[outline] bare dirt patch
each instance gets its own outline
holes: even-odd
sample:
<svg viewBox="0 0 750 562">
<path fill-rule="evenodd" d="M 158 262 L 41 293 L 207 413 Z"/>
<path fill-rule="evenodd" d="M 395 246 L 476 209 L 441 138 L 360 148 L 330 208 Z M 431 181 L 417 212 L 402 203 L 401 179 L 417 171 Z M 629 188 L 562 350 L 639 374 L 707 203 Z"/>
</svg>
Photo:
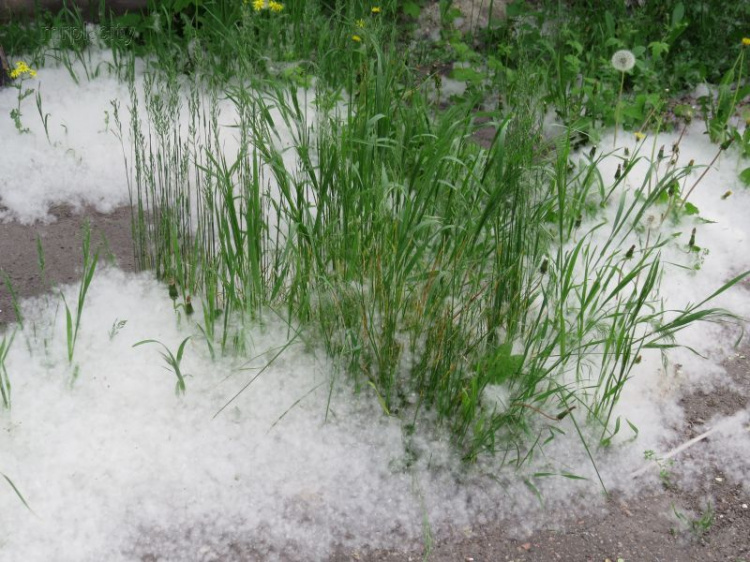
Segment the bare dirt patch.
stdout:
<svg viewBox="0 0 750 562">
<path fill-rule="evenodd" d="M 54 222 L 25 225 L 14 222 L 0 223 L 0 278 L 0 328 L 15 320 L 11 295 L 4 281 L 6 274 L 19 299 L 34 296 L 50 290 L 55 285 L 75 282 L 79 277 L 82 264 L 82 230 L 86 220 L 91 221 L 92 233 L 92 248 L 101 245 L 100 259 L 106 262 L 115 263 L 124 271 L 134 271 L 134 265 L 129 208 L 122 208 L 106 215 L 87 209 L 78 212 L 68 207 L 58 207 L 50 209 L 50 214 L 55 218 Z M 45 268 L 44 279 L 41 274 L 37 248 L 37 238 L 41 241 L 44 252 Z"/>
</svg>

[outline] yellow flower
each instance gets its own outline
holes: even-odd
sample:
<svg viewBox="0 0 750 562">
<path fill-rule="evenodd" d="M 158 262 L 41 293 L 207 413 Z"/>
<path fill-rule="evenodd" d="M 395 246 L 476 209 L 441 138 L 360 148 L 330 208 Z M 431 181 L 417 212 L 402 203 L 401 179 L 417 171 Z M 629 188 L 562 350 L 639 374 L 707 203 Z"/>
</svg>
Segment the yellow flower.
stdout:
<svg viewBox="0 0 750 562">
<path fill-rule="evenodd" d="M 365 23 L 364 19 L 358 19 L 356 22 L 356 26 L 359 28 L 363 28 L 365 27 Z"/>
<path fill-rule="evenodd" d="M 252 5 L 253 3 L 253 9 L 256 11 L 260 11 L 266 7 L 266 0 L 253 0 Z"/>
<path fill-rule="evenodd" d="M 37 75 L 36 71 L 32 69 L 23 61 L 20 61 L 15 64 L 15 69 L 10 72 L 10 76 L 13 80 L 27 73 L 30 77 L 36 77 Z"/>
<path fill-rule="evenodd" d="M 742 39 L 742 45 L 745 46 L 750 46 L 750 38 L 745 37 L 745 38 Z"/>
<path fill-rule="evenodd" d="M 272 0 L 269 3 L 269 7 L 271 11 L 276 12 L 281 12 L 284 8 L 283 4 L 280 3 Z"/>
<path fill-rule="evenodd" d="M 355 34 L 351 36 L 351 39 L 356 42 L 361 42 L 362 40 L 360 36 Z"/>
<path fill-rule="evenodd" d="M 645 139 L 646 135 L 638 131 L 639 132 L 635 132 L 635 136 L 637 141 L 641 141 L 641 140 Z"/>
<path fill-rule="evenodd" d="M 371 13 L 374 14 L 378 14 L 381 12 L 381 8 L 379 7 L 374 7 L 371 9 Z"/>
</svg>

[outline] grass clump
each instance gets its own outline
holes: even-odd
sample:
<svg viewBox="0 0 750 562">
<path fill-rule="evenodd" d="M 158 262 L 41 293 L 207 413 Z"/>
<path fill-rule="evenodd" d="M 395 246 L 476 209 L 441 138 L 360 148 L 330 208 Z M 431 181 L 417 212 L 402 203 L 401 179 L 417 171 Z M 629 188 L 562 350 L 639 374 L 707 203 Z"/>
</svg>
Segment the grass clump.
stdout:
<svg viewBox="0 0 750 562">
<path fill-rule="evenodd" d="M 377 13 L 363 2 L 286 3 L 281 11 L 251 4 L 174 1 L 129 20 L 136 31 L 133 45 L 112 44 L 114 61 L 107 66 L 130 84 L 130 100 L 113 102 L 113 118 L 127 164 L 136 264 L 169 282 L 169 298 L 189 317 L 194 294 L 202 301 L 199 329 L 211 354 L 245 354 L 246 327 L 272 313 L 295 325 L 301 321 L 349 376 L 356 391 L 373 393 L 386 415 L 401 417 L 408 426 L 428 420 L 447 430 L 464 459 L 472 461 L 487 451 L 518 467 L 531 462 L 549 442 L 568 431 L 580 437 L 593 463 L 597 448 L 611 445 L 624 425 L 616 413 L 617 402 L 645 350 L 674 348 L 677 333 L 695 321 L 724 321 L 729 314 L 705 305 L 740 280 L 736 277 L 697 305 L 665 311 L 659 292 L 663 253 L 673 239 L 661 226 L 698 211 L 686 202 L 697 182 L 682 196 L 691 168 L 653 148 L 649 157 L 639 142 L 631 155 L 616 145 L 609 154 L 577 157 L 574 150 L 611 125 L 641 132 L 664 126 L 667 104 L 659 77 L 688 22 L 684 9 L 674 4 L 669 17 L 640 34 L 608 10 L 598 10 L 594 30 L 575 26 L 577 10 L 557 32 L 543 33 L 543 23 L 555 12 L 516 5 L 507 21 L 474 42 L 449 30 L 434 49 L 412 48 L 400 41 L 397 3 L 384 1 Z M 467 93 L 444 101 L 441 76 L 423 67 L 446 53 L 460 57 Z M 76 322 L 67 308 L 68 358 L 71 363 L 84 299 L 97 257 L 85 264 Z M 97 75 L 86 44 L 59 56 L 72 73 L 74 59 L 81 61 L 89 78 Z M 550 141 L 541 126 L 548 106 L 562 119 L 562 134 Z M 179 367 L 186 339 L 175 354 L 162 354 L 177 377 L 177 393 L 186 389 Z M 159 63 L 136 82 L 134 54 L 147 54 Z M 481 66 L 479 52 L 490 44 L 493 32 L 509 39 Z M 609 156 L 622 160 L 613 178 L 602 178 L 599 166 Z M 612 68 L 612 53 L 633 45 L 626 67 Z M 487 146 L 479 146 L 473 135 L 482 125 L 495 132 Z M 645 179 L 631 186 L 636 162 L 648 166 Z"/>
<path fill-rule="evenodd" d="M 185 294 L 204 294 L 204 334 L 212 351 L 215 341 L 223 353 L 237 352 L 245 320 L 231 321 L 231 312 L 258 322 L 268 307 L 308 326 L 351 378 L 356 390 L 373 392 L 385 413 L 411 422 L 432 418 L 448 430 L 467 461 L 485 452 L 502 453 L 506 462 L 523 466 L 549 439 L 573 429 L 593 459 L 596 446 L 610 444 L 622 426 L 614 408 L 643 350 L 672 347 L 675 334 L 695 320 L 721 321 L 723 311 L 698 307 L 666 312 L 660 305 L 661 251 L 670 239 L 661 237 L 649 217 L 686 173 L 655 159 L 645 180 L 632 192 L 615 190 L 628 180 L 639 154 L 631 155 L 613 180 L 604 180 L 597 171 L 598 158 L 571 163 L 571 135 L 552 145 L 541 134 L 541 108 L 530 92 L 541 79 L 530 73 L 507 95 L 515 111 L 488 111 L 496 135 L 485 149 L 471 139 L 476 126 L 473 99 L 436 112 L 422 81 L 390 45 L 365 40 L 358 74 L 350 76 L 346 101 L 331 101 L 330 90 L 320 85 L 313 94 L 288 83 L 270 82 L 258 91 L 230 86 L 224 91 L 235 112 L 236 155 L 220 151 L 219 118 L 204 100 L 216 100 L 217 93 L 201 94 L 191 85 L 189 115 L 202 120 L 186 138 L 164 129 L 158 115 L 180 111 L 177 100 L 164 109 L 160 92 L 172 82 L 146 81 L 146 108 L 152 128 L 148 142 L 135 117 L 132 122 L 136 164 L 131 185 L 139 259 L 164 277 L 173 278 Z M 602 208 L 613 208 L 614 220 L 581 232 L 582 219 Z M 592 242 L 602 229 L 610 231 L 603 244 Z M 593 440 L 581 428 L 583 423 L 599 432 Z M 489 399 L 491 388 L 502 400 Z"/>
</svg>

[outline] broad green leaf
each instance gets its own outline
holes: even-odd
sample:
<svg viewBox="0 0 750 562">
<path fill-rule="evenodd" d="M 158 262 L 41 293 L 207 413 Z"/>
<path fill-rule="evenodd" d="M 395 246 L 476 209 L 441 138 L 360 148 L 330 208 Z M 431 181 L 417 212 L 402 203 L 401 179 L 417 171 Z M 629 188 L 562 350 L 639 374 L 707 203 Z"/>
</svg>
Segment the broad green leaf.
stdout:
<svg viewBox="0 0 750 562">
<path fill-rule="evenodd" d="M 402 8 L 403 13 L 413 18 L 418 18 L 421 12 L 421 9 L 419 5 L 413 2 L 405 2 Z"/>
<path fill-rule="evenodd" d="M 684 18 L 685 10 L 684 6 L 682 2 L 678 2 L 675 7 L 672 13 L 671 22 L 671 26 L 674 27 L 680 24 Z"/>
<path fill-rule="evenodd" d="M 465 68 L 454 68 L 451 73 L 451 78 L 455 80 L 476 83 L 481 81 L 485 78 L 484 74 L 470 67 Z"/>
<path fill-rule="evenodd" d="M 482 366 L 485 370 L 490 384 L 501 384 L 518 373 L 523 365 L 524 355 L 512 355 L 512 345 L 509 341 L 498 347 L 494 354 L 488 359 L 484 361 Z"/>
</svg>

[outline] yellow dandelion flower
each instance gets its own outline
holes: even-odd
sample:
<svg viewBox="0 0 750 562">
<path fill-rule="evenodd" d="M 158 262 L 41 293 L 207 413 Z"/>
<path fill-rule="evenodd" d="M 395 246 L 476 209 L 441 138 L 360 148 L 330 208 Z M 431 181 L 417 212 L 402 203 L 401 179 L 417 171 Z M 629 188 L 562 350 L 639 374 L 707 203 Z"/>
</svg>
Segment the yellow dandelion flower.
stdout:
<svg viewBox="0 0 750 562">
<path fill-rule="evenodd" d="M 260 11 L 266 7 L 266 0 L 253 0 L 252 4 L 255 11 Z"/>
<path fill-rule="evenodd" d="M 25 62 L 20 61 L 15 64 L 15 68 L 10 73 L 10 78 L 15 79 L 26 74 L 32 77 L 36 77 L 37 74 L 35 70 L 31 69 Z"/>
<path fill-rule="evenodd" d="M 354 34 L 356 35 L 352 35 L 351 38 L 354 42 L 361 42 L 362 40 L 362 38 L 358 35 Z"/>
<path fill-rule="evenodd" d="M 638 131 L 639 132 L 635 132 L 635 135 L 636 141 L 640 141 L 644 139 L 645 139 L 646 135 Z"/>
<path fill-rule="evenodd" d="M 750 38 L 744 37 L 746 38 L 742 38 L 742 45 L 745 46 L 750 46 Z"/>
<path fill-rule="evenodd" d="M 381 12 L 381 8 L 379 7 L 372 7 L 371 12 L 373 14 L 378 14 Z"/>
<path fill-rule="evenodd" d="M 283 4 L 280 3 L 272 0 L 269 3 L 269 7 L 271 11 L 278 13 L 282 11 L 284 8 Z"/>
</svg>

